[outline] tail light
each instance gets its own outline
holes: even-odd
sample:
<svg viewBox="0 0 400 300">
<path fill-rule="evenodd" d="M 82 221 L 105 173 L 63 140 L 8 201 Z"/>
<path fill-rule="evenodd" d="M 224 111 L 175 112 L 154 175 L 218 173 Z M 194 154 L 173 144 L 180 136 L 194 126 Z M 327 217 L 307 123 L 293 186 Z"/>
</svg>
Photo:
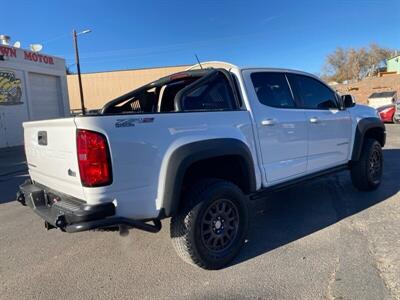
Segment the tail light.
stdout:
<svg viewBox="0 0 400 300">
<path fill-rule="evenodd" d="M 88 187 L 94 187 L 103 186 L 111 184 L 112 180 L 111 166 L 108 145 L 105 136 L 99 133 L 91 131 L 78 129 L 77 132 L 77 151 L 79 168 L 82 185 Z"/>
</svg>

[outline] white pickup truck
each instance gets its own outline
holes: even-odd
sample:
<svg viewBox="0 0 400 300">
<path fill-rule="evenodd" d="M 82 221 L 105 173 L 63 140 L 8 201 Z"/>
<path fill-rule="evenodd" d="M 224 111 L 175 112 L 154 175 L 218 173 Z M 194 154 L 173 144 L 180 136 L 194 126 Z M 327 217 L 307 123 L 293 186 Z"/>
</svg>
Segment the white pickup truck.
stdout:
<svg viewBox="0 0 400 300">
<path fill-rule="evenodd" d="M 264 196 L 272 191 L 306 180 L 342 170 L 350 170 L 353 185 L 360 190 L 373 190 L 380 185 L 383 168 L 382 148 L 385 143 L 385 128 L 374 109 L 356 104 L 351 96 L 338 94 L 314 75 L 292 70 L 260 68 L 240 68 L 223 62 L 210 62 L 194 66 L 186 71 L 165 77 L 148 84 L 107 103 L 97 114 L 60 119 L 24 123 L 24 137 L 30 180 L 21 185 L 16 200 L 29 206 L 44 219 L 47 228 L 58 228 L 66 232 L 114 228 L 136 228 L 152 232 L 160 231 L 162 219 L 171 217 L 170 234 L 176 251 L 185 261 L 207 269 L 219 269 L 229 263 L 239 252 L 245 238 L 248 220 L 247 201 Z"/>
</svg>

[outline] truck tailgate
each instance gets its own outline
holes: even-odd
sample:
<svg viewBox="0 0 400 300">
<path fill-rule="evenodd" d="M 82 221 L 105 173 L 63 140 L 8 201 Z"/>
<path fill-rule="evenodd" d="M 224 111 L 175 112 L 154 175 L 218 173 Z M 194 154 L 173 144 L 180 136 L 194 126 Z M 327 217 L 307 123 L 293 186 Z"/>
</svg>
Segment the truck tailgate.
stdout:
<svg viewBox="0 0 400 300">
<path fill-rule="evenodd" d="M 76 127 L 74 118 L 59 119 L 23 123 L 24 131 L 24 135 L 25 149 L 29 171 L 32 180 L 59 192 L 84 200 L 84 195 L 80 179 L 77 157 L 76 142 Z"/>
</svg>

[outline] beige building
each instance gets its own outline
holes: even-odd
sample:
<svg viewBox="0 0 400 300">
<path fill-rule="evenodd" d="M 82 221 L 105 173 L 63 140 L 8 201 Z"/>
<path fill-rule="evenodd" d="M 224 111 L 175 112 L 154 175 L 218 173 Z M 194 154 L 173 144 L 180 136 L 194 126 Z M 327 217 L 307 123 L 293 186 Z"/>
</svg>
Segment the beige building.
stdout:
<svg viewBox="0 0 400 300">
<path fill-rule="evenodd" d="M 117 71 L 90 73 L 82 74 L 82 84 L 84 93 L 85 105 L 86 109 L 97 109 L 102 107 L 106 102 L 143 85 L 153 81 L 164 76 L 185 70 L 190 67 L 187 65 L 180 66 L 152 68 Z M 69 98 L 71 110 L 78 110 L 81 108 L 80 101 L 78 79 L 76 74 L 67 76 Z"/>
</svg>

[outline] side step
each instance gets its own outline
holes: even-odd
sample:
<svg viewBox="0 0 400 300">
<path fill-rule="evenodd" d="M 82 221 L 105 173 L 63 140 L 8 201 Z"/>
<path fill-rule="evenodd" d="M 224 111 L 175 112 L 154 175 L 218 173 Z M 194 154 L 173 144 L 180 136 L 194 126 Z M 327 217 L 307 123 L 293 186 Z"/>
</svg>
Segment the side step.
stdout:
<svg viewBox="0 0 400 300">
<path fill-rule="evenodd" d="M 266 198 L 271 192 L 275 192 L 289 188 L 297 185 L 314 179 L 318 177 L 329 175 L 335 173 L 349 169 L 349 165 L 346 164 L 341 165 L 317 172 L 285 182 L 270 186 L 262 189 L 253 194 L 249 195 L 251 200 L 256 200 Z"/>
</svg>

